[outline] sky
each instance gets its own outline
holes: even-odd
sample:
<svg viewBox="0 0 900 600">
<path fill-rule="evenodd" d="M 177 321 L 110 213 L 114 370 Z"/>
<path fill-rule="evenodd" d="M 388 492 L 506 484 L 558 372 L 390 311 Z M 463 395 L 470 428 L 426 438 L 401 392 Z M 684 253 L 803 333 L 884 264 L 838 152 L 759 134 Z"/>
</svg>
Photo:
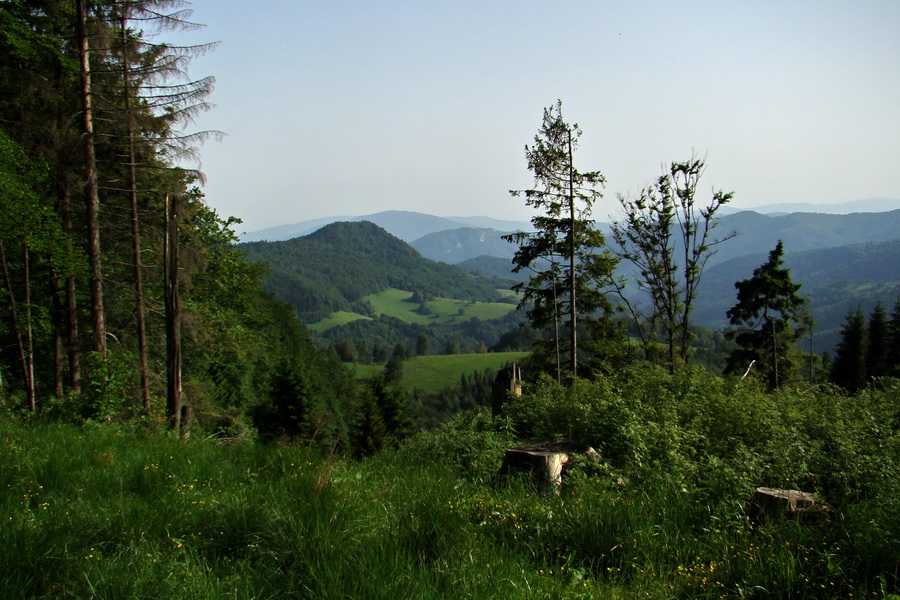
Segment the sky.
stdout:
<svg viewBox="0 0 900 600">
<path fill-rule="evenodd" d="M 574 164 L 582 171 L 600 170 L 608 180 L 603 199 L 593 210 L 598 222 L 615 215 L 618 195 L 634 195 L 652 182 L 666 164 L 700 154 L 708 165 L 700 186 L 705 201 L 714 188 L 734 192 L 733 206 L 744 208 L 783 202 L 837 203 L 873 197 L 900 197 L 900 0 L 753 0 L 612 1 L 602 0 L 419 0 L 271 0 L 259 3 L 231 0 L 193 0 L 193 19 L 205 28 L 160 37 L 175 42 L 220 42 L 215 50 L 192 60 L 190 77 L 215 76 L 214 109 L 200 116 L 191 129 L 220 130 L 227 136 L 200 149 L 207 202 L 222 215 L 242 218 L 241 232 L 332 216 L 359 216 L 387 210 L 410 210 L 442 216 L 479 216 L 526 221 L 533 213 L 508 191 L 533 186 L 523 151 L 540 128 L 544 108 L 561 99 L 564 119 L 583 129 Z"/>
</svg>

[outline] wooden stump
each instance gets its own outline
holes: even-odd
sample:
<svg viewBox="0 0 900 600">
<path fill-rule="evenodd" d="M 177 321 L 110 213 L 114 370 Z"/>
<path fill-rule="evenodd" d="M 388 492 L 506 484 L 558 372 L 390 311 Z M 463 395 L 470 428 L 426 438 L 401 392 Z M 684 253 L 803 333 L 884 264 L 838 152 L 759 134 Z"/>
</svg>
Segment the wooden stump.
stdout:
<svg viewBox="0 0 900 600">
<path fill-rule="evenodd" d="M 797 490 L 788 490 L 762 487 L 756 489 L 753 495 L 754 506 L 758 509 L 758 517 L 772 518 L 787 516 L 793 518 L 800 518 L 810 516 L 829 516 L 833 509 L 826 503 L 820 500 L 810 493 Z"/>
<path fill-rule="evenodd" d="M 531 473 L 533 477 L 538 490 L 542 493 L 560 494 L 563 476 L 565 468 L 573 454 L 581 454 L 591 461 L 598 461 L 601 456 L 589 445 L 573 441 L 563 442 L 534 444 L 510 449 L 506 451 L 499 475 L 504 475 L 513 471 L 523 471 Z"/>
</svg>

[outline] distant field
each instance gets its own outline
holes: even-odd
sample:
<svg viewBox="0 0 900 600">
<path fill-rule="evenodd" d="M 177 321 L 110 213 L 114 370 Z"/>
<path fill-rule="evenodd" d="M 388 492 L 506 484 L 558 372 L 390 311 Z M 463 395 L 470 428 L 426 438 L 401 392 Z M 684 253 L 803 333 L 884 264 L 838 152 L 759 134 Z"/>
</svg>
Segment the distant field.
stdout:
<svg viewBox="0 0 900 600">
<path fill-rule="evenodd" d="M 425 393 L 435 393 L 458 382 L 461 375 L 468 374 L 486 369 L 498 369 L 508 363 L 521 361 L 527 356 L 528 352 L 503 352 L 501 353 L 465 354 L 427 356 L 414 358 L 404 361 L 402 386 L 409 391 L 417 389 Z M 355 365 L 357 377 L 363 379 L 372 377 L 383 371 L 383 365 Z"/>
<path fill-rule="evenodd" d="M 367 320 L 371 320 L 371 318 L 360 314 L 344 311 L 340 311 L 334 313 L 329 317 L 307 327 L 316 333 L 320 333 L 334 327 L 344 325 L 353 321 L 362 319 Z"/>
<path fill-rule="evenodd" d="M 473 318 L 488 320 L 502 318 L 516 309 L 515 304 L 479 302 L 440 298 L 424 303 L 429 314 L 421 314 L 417 311 L 421 305 L 407 301 L 413 296 L 413 292 L 390 288 L 382 292 L 364 297 L 372 306 L 377 314 L 381 314 L 396 318 L 404 322 L 422 325 L 456 323 L 467 321 Z M 309 326 L 311 330 L 319 333 L 354 320 L 369 317 L 347 312 L 338 312 L 323 320 Z"/>
</svg>

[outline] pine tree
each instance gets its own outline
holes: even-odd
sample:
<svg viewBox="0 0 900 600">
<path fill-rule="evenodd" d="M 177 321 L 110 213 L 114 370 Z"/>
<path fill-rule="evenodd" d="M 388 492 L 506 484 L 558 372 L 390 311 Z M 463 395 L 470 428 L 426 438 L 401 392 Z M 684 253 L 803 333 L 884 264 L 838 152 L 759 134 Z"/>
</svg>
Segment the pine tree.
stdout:
<svg viewBox="0 0 900 600">
<path fill-rule="evenodd" d="M 865 317 L 861 308 L 858 308 L 847 315 L 841 330 L 841 339 L 836 349 L 831 371 L 831 381 L 854 393 L 865 387 L 868 382 L 867 364 L 868 336 Z"/>
<path fill-rule="evenodd" d="M 866 370 L 868 378 L 877 378 L 889 375 L 890 369 L 888 356 L 889 338 L 888 315 L 880 301 L 875 307 L 870 315 L 868 323 L 868 343 L 866 359 Z"/>
<path fill-rule="evenodd" d="M 602 197 L 601 190 L 606 178 L 598 171 L 582 172 L 574 166 L 574 154 L 582 132 L 576 123 L 571 125 L 564 120 L 560 101 L 554 106 L 545 109 L 541 128 L 534 139 L 534 145 L 525 147 L 528 168 L 534 173 L 535 188 L 524 190 L 510 190 L 513 197 L 524 194 L 526 204 L 540 212 L 531 220 L 534 233 L 520 232 L 504 236 L 507 241 L 520 245 L 513 258 L 514 272 L 527 270 L 533 273 L 527 283 L 518 284 L 514 289 L 523 293 L 520 306 L 529 306 L 528 315 L 533 325 L 540 330 L 552 330 L 553 334 L 549 344 L 537 344 L 536 352 L 554 357 L 556 375 L 561 381 L 563 369 L 573 378 L 578 374 L 578 335 L 581 320 L 590 327 L 590 321 L 608 319 L 613 309 L 600 289 L 607 286 L 614 272 L 617 261 L 605 247 L 604 235 L 594 228 L 590 217 L 593 205 Z M 560 322 L 565 314 L 567 337 L 561 334 Z M 562 358 L 567 353 L 568 361 L 564 369 Z"/>
<path fill-rule="evenodd" d="M 783 267 L 783 245 L 780 240 L 770 254 L 767 262 L 755 269 L 751 278 L 734 283 L 738 291 L 736 305 L 726 313 L 735 329 L 725 335 L 736 341 L 738 348 L 731 353 L 726 362 L 726 373 L 746 373 L 752 369 L 764 376 L 770 388 L 776 388 L 791 379 L 795 366 L 796 342 L 812 325 L 808 315 L 806 299 L 798 295 L 801 285 L 793 283 L 789 269 Z"/>
<path fill-rule="evenodd" d="M 888 325 L 887 343 L 887 347 L 885 352 L 888 372 L 890 376 L 900 377 L 900 298 L 898 298 L 893 307 Z"/>
</svg>

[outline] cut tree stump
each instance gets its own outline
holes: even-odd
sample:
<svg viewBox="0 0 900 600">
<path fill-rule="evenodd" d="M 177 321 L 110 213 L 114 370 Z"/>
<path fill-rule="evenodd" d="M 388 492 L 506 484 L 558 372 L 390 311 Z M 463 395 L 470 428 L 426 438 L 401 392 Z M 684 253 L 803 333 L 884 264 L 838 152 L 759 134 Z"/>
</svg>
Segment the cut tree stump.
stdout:
<svg viewBox="0 0 900 600">
<path fill-rule="evenodd" d="M 830 516 L 833 510 L 831 506 L 810 493 L 797 490 L 790 490 L 760 487 L 756 489 L 753 495 L 753 501 L 760 517 L 773 518 L 783 516 L 798 518 L 809 516 Z"/>
<path fill-rule="evenodd" d="M 572 455 L 577 454 L 583 455 L 591 462 L 599 461 L 600 455 L 593 448 L 586 444 L 574 441 L 565 441 L 561 442 L 533 444 L 510 449 L 506 451 L 499 475 L 504 475 L 514 471 L 525 471 L 531 473 L 538 489 L 541 493 L 548 493 L 559 494 L 561 489 L 564 471 Z"/>
</svg>

